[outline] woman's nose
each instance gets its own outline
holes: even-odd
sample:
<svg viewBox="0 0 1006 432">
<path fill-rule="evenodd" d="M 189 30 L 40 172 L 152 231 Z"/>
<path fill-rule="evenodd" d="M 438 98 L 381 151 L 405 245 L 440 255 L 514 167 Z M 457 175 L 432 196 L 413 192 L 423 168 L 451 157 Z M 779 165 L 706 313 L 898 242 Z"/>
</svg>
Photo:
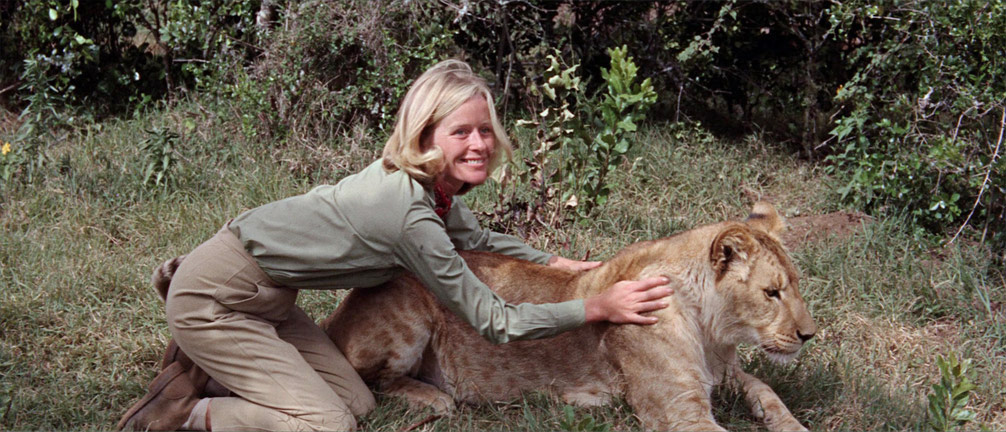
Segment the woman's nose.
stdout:
<svg viewBox="0 0 1006 432">
<path fill-rule="evenodd" d="M 481 133 L 472 133 L 470 139 L 470 147 L 477 149 L 491 149 L 492 143 L 491 137 L 487 137 Z"/>
</svg>

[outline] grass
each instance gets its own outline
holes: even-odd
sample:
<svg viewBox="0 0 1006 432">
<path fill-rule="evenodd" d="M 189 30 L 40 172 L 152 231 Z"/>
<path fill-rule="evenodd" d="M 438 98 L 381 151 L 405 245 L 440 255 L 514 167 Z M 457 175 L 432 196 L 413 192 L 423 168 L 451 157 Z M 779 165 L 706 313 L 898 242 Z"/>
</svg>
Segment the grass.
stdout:
<svg viewBox="0 0 1006 432">
<path fill-rule="evenodd" d="M 314 184 L 334 181 L 376 159 L 381 139 L 358 129 L 330 142 L 290 145 L 243 137 L 238 124 L 190 102 L 129 120 L 87 125 L 48 145 L 51 162 L 43 179 L 33 185 L 6 185 L 0 191 L 0 423 L 3 430 L 110 430 L 128 406 L 143 394 L 168 339 L 162 304 L 148 283 L 149 272 L 164 259 L 189 251 L 241 210 L 307 190 Z M 971 402 L 981 424 L 1006 430 L 1006 354 L 1003 304 L 1006 288 L 1003 273 L 980 247 L 970 244 L 936 249 L 917 239 L 904 220 L 877 220 L 852 236 L 803 245 L 792 254 L 803 275 L 802 292 L 822 330 L 799 359 L 788 365 L 774 365 L 753 349 L 742 350 L 747 369 L 773 386 L 797 417 L 814 430 L 903 430 L 925 428 L 925 396 L 939 376 L 934 359 L 952 351 L 973 361 L 977 387 Z M 631 242 L 664 236 L 700 224 L 745 216 L 753 199 L 769 199 L 787 216 L 818 214 L 840 209 L 831 181 L 817 167 L 796 161 L 756 137 L 740 143 L 724 142 L 690 126 L 661 126 L 642 130 L 636 137 L 637 148 L 614 179 L 619 185 L 598 217 L 578 226 L 554 227 L 527 240 L 535 246 L 570 257 L 606 258 Z M 427 423 L 422 430 L 558 430 L 579 425 L 638 431 L 639 425 L 623 401 L 609 407 L 574 410 L 570 420 L 563 404 L 545 395 L 531 394 L 520 400 L 483 406 L 462 406 L 457 414 Z M 151 188 L 143 183 L 144 156 L 138 145 L 155 126 L 178 132 L 179 166 L 172 171 L 170 189 Z M 380 408 L 360 421 L 364 430 L 402 430 L 428 417 L 428 412 L 410 412 L 400 401 L 379 396 Z M 761 429 L 738 394 L 719 389 L 716 393 L 716 418 L 730 429 Z M 333 309 L 341 295 L 327 292 L 303 292 L 299 302 L 314 317 L 321 318 Z M 474 209 L 488 210 L 496 198 L 494 186 L 486 185 L 466 197 Z M 13 132 L 0 128 L 1 140 L 12 140 Z"/>
</svg>

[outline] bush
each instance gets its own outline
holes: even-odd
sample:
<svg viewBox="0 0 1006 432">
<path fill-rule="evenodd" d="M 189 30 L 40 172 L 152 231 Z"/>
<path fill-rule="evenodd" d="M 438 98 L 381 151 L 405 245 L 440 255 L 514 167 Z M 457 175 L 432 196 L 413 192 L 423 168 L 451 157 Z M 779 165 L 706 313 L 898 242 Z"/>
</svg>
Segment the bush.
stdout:
<svg viewBox="0 0 1006 432">
<path fill-rule="evenodd" d="M 65 107 L 87 107 L 84 113 L 101 115 L 120 111 L 130 98 L 140 94 L 156 95 L 164 90 L 157 88 L 157 80 L 147 78 L 159 76 L 157 63 L 133 43 L 136 32 L 136 1 L 108 2 L 69 0 L 30 0 L 0 7 L 0 16 L 5 24 L 0 33 L 0 41 L 4 47 L 0 60 L 0 67 L 5 76 L 20 77 L 17 81 L 0 82 L 5 88 L 18 87 L 15 105 L 28 108 L 31 114 L 47 112 L 61 122 L 73 121 L 70 114 L 62 116 Z"/>
<path fill-rule="evenodd" d="M 263 42 L 263 51 L 247 69 L 237 63 L 227 70 L 231 75 L 209 91 L 228 97 L 241 117 L 248 133 L 281 142 L 288 139 L 303 143 L 321 142 L 359 122 L 383 130 L 392 124 L 400 100 L 412 80 L 428 67 L 452 54 L 451 43 L 452 30 L 447 28 L 437 10 L 416 2 L 392 3 L 377 7 L 365 2 L 341 2 L 311 1 L 295 5 L 294 9 L 282 11 L 282 24 L 276 27 Z M 424 23 L 415 28 L 403 23 Z"/>
<path fill-rule="evenodd" d="M 517 124 L 535 131 L 536 148 L 523 159 L 524 169 L 507 167 L 501 177 L 500 200 L 489 217 L 489 225 L 505 231 L 515 228 L 521 232 L 536 231 L 535 223 L 544 226 L 555 225 L 574 220 L 585 221 L 597 207 L 605 205 L 611 191 L 608 174 L 615 171 L 623 162 L 634 143 L 629 134 L 633 133 L 656 97 L 649 79 L 637 81 L 637 68 L 626 47 L 607 49 L 611 66 L 600 69 L 606 85 L 592 95 L 586 94 L 579 76 L 579 65 L 567 66 L 554 54 L 547 56 L 551 66 L 545 71 L 542 81 L 532 94 L 538 97 L 536 105 L 544 107 L 529 120 L 518 120 Z M 519 179 L 518 187 L 510 181 L 513 176 Z"/>
<path fill-rule="evenodd" d="M 838 88 L 835 100 L 842 105 L 829 144 L 837 151 L 830 158 L 836 172 L 850 173 L 841 193 L 851 202 L 874 210 L 906 209 L 918 224 L 938 233 L 952 234 L 968 227 L 1001 250 L 1006 240 L 1006 165 L 1003 161 L 1002 135 L 1006 118 L 1006 15 L 1006 3 L 1000 1 L 922 2 L 846 2 L 835 7 L 832 16 L 838 38 L 862 42 L 845 57 L 855 75 Z"/>
</svg>

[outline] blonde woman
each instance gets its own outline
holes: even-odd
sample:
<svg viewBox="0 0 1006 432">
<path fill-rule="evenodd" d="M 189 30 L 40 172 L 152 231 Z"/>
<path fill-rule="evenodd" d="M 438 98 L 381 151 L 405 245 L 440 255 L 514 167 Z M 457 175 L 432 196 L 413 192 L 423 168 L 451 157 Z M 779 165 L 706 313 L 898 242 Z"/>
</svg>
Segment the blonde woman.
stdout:
<svg viewBox="0 0 1006 432">
<path fill-rule="evenodd" d="M 228 222 L 215 236 L 188 255 L 175 272 L 166 297 L 166 313 L 173 340 L 161 372 L 150 385 L 150 392 L 130 409 L 118 424 L 121 430 L 350 430 L 356 427 L 355 417 L 370 411 L 376 402 L 365 384 L 322 330 L 294 303 L 299 289 L 365 289 L 385 282 L 405 271 L 413 272 L 446 306 L 495 343 L 551 336 L 589 322 L 652 324 L 657 318 L 641 315 L 667 306 L 663 298 L 672 293 L 663 278 L 619 282 L 597 297 L 554 304 L 507 304 L 472 274 L 456 251 L 466 249 L 488 250 L 554 266 L 586 271 L 601 263 L 574 261 L 535 250 L 515 238 L 480 228 L 470 209 L 455 197 L 486 181 L 492 169 L 511 153 L 510 143 L 499 122 L 488 86 L 463 62 L 449 59 L 434 66 L 414 81 L 399 110 L 397 123 L 380 160 L 334 185 L 318 186 L 309 192 L 251 209 Z M 206 382 L 222 384 L 228 391 L 209 391 Z"/>
</svg>

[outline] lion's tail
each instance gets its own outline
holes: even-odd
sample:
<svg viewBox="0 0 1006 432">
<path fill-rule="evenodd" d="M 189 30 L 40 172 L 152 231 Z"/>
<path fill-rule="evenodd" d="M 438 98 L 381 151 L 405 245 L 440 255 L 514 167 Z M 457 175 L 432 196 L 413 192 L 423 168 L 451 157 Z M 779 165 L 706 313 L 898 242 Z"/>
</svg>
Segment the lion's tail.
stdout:
<svg viewBox="0 0 1006 432">
<path fill-rule="evenodd" d="M 187 255 L 181 255 L 174 258 L 167 260 L 154 270 L 151 279 L 151 281 L 161 299 L 165 301 L 171 280 L 175 272 L 186 256 Z"/>
</svg>

